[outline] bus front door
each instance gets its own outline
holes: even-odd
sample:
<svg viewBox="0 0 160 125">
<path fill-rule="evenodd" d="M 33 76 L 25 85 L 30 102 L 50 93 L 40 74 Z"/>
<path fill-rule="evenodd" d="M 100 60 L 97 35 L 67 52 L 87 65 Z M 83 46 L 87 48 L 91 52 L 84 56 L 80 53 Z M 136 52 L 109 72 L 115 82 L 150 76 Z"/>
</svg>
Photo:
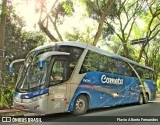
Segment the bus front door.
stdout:
<svg viewBox="0 0 160 125">
<path fill-rule="evenodd" d="M 57 113 L 66 111 L 66 105 L 68 102 L 69 98 L 69 94 L 67 94 L 67 81 L 69 77 L 68 72 L 68 62 L 66 58 L 67 57 L 63 57 L 59 56 L 60 57 L 57 57 L 53 59 L 53 63 L 51 67 L 50 76 L 49 74 L 50 80 L 49 91 L 48 108 L 48 112 L 53 113 Z"/>
<path fill-rule="evenodd" d="M 55 113 L 64 112 L 66 109 L 66 103 L 67 101 L 66 94 L 67 96 L 66 91 L 66 83 L 64 83 L 60 84 L 58 86 L 58 84 L 54 86 L 49 88 L 49 92 L 48 105 L 48 111 L 49 115 L 51 113 Z"/>
</svg>

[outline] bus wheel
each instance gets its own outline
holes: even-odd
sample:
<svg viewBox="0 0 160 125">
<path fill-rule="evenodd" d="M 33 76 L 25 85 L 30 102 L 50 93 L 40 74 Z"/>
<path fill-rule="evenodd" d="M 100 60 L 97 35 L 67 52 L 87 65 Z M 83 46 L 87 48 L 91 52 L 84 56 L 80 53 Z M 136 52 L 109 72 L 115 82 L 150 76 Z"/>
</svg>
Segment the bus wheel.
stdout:
<svg viewBox="0 0 160 125">
<path fill-rule="evenodd" d="M 88 102 L 86 96 L 82 95 L 78 96 L 74 104 L 74 108 L 73 113 L 75 115 L 81 115 L 86 113 L 88 106 Z"/>
<path fill-rule="evenodd" d="M 144 104 L 147 104 L 149 99 L 148 94 L 146 94 L 146 99 L 144 99 Z M 144 98 L 145 98 L 145 97 L 144 96 Z"/>
<path fill-rule="evenodd" d="M 143 104 L 144 100 L 142 93 L 141 95 L 140 93 L 139 98 L 138 104 L 141 105 Z"/>
</svg>

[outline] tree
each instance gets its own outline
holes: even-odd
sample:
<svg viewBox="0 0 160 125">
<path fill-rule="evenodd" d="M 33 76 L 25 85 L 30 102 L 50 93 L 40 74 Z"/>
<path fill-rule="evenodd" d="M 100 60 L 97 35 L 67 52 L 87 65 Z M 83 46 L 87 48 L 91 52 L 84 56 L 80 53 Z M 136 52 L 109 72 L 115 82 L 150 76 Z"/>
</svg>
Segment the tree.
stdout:
<svg viewBox="0 0 160 125">
<path fill-rule="evenodd" d="M 149 43 L 150 42 L 155 38 L 160 31 L 160 10 L 159 1 L 155 0 L 149 0 L 151 1 L 145 0 L 146 4 L 147 2 L 147 8 L 148 6 L 147 10 L 149 11 L 145 12 L 144 11 L 145 16 L 146 16 L 148 17 L 144 19 L 148 22 L 146 33 L 145 35 L 146 41 L 143 43 L 142 44 L 139 55 L 137 61 L 137 62 L 141 62 L 140 61 L 145 50 L 145 48 Z"/>
<path fill-rule="evenodd" d="M 83 0 L 81 1 L 85 3 L 87 8 L 87 12 L 89 13 L 89 16 L 98 21 L 98 28 L 96 33 L 94 37 L 93 44 L 95 46 L 96 46 L 98 42 L 100 37 L 101 37 L 104 26 L 104 23 L 107 17 L 107 16 L 111 16 L 113 14 L 110 14 L 114 11 L 112 11 L 113 9 L 113 5 L 115 5 L 115 0 L 102 0 L 104 1 L 96 0 Z"/>
<path fill-rule="evenodd" d="M 132 29 L 136 19 L 141 11 L 144 9 L 144 5 L 143 3 L 144 1 L 137 0 L 135 1 L 119 0 L 113 1 L 110 3 L 111 1 L 108 0 L 107 2 L 108 3 L 112 4 L 109 6 L 113 8 L 107 7 L 107 5 L 105 6 L 104 1 L 100 1 L 102 2 L 96 0 L 94 1 L 88 0 L 90 1 L 86 2 L 89 15 L 94 19 L 98 21 L 99 21 L 99 26 L 97 30 L 97 32 L 94 39 L 94 45 L 96 45 L 98 41 L 97 41 L 98 39 L 96 38 L 100 37 L 100 32 L 102 33 L 103 37 L 108 37 L 110 33 L 111 34 L 116 34 L 119 39 L 121 40 L 122 44 L 123 47 L 125 51 L 125 55 L 124 56 L 128 57 L 129 55 L 128 44 L 127 46 L 132 30 Z M 109 9 L 110 9 L 108 13 L 108 17 L 106 16 L 104 16 L 106 11 L 105 9 L 101 9 L 105 7 L 106 7 Z M 103 23 L 105 24 L 104 27 L 102 27 Z M 112 7 L 113 5 L 115 7 Z M 102 31 L 103 29 L 103 33 Z"/>
<path fill-rule="evenodd" d="M 73 33 L 68 32 L 64 35 L 67 35 L 65 36 L 68 41 L 78 41 L 90 44 L 94 43 L 93 42 L 93 31 L 95 30 L 93 26 L 89 26 L 85 25 L 86 28 L 82 30 L 84 31 L 79 31 L 81 30 L 75 27 L 74 29 L 73 27 Z"/>
<path fill-rule="evenodd" d="M 124 49 L 125 55 L 123 55 L 129 58 L 132 58 L 129 55 L 129 49 L 128 44 L 131 36 L 132 30 L 136 20 L 141 12 L 145 7 L 144 1 L 139 0 L 133 1 L 122 0 L 118 0 L 117 2 L 118 6 L 117 4 L 118 8 L 117 11 L 116 16 L 115 16 L 113 21 L 115 22 L 114 25 L 117 25 L 118 23 L 118 27 L 117 29 L 119 30 L 115 30 L 115 33 L 120 40 L 122 45 Z M 108 23 L 108 21 L 105 22 Z"/>
<path fill-rule="evenodd" d="M 4 45 L 5 45 L 6 51 L 6 56 L 9 57 L 5 60 L 8 61 L 9 61 L 7 64 L 11 61 L 16 59 L 25 58 L 29 51 L 33 49 L 38 46 L 43 44 L 45 40 L 44 36 L 45 35 L 38 31 L 25 31 L 24 27 L 26 26 L 25 22 L 22 18 L 15 14 L 14 6 L 11 5 L 13 4 L 10 4 L 11 6 L 8 7 L 8 13 L 9 11 L 7 18 L 6 16 L 6 21 L 7 27 L 6 25 L 6 30 L 5 35 L 6 33 L 5 41 L 6 41 Z"/>
<path fill-rule="evenodd" d="M 98 35 L 97 34 L 103 30 L 103 32 L 102 32 L 104 37 L 108 37 L 109 33 L 114 34 L 116 34 L 119 39 L 121 42 L 121 44 L 123 47 L 125 56 L 129 58 L 131 58 L 129 51 L 130 46 L 129 45 L 129 41 L 133 39 L 130 38 L 134 38 L 134 33 L 133 29 L 136 24 L 136 20 L 137 22 L 140 18 L 141 20 L 141 15 L 147 15 L 153 18 L 149 18 L 145 17 L 149 23 L 148 24 L 148 29 L 146 32 L 146 37 L 148 42 L 145 42 L 142 46 L 141 50 L 140 50 L 138 59 L 135 61 L 139 62 L 141 58 L 146 45 L 147 45 L 149 41 L 155 37 L 159 31 L 160 30 L 156 30 L 159 28 L 159 24 L 158 22 L 155 26 L 155 20 L 157 20 L 159 14 L 159 10 L 158 1 L 154 0 L 146 1 L 148 0 L 129 0 L 131 1 L 125 0 L 116 0 L 116 2 L 112 3 L 114 6 L 114 10 L 112 7 L 110 10 L 108 14 L 108 18 L 106 17 L 102 19 L 102 15 L 105 14 L 103 10 L 106 1 L 88 0 L 90 1 L 86 1 L 87 9 L 88 14 L 89 12 L 89 16 L 98 21 L 102 23 L 99 23 L 99 27 L 95 36 L 95 37 L 94 41 Z M 103 29 L 102 30 L 102 25 L 103 23 L 105 24 Z M 141 36 L 142 39 L 145 36 Z M 95 41 L 94 44 L 96 43 Z"/>
<path fill-rule="evenodd" d="M 159 64 L 160 58 L 160 44 L 159 39 L 155 38 L 154 37 L 154 41 L 150 42 L 149 42 L 144 51 L 144 54 L 142 55 L 142 59 L 144 59 L 144 62 L 146 66 L 153 67 L 155 70 L 155 79 L 157 80 L 159 76 L 160 78 L 160 62 Z"/>
<path fill-rule="evenodd" d="M 3 67 L 7 67 L 6 68 L 5 72 L 4 70 L 2 75 L 3 79 L 4 84 L 5 83 L 3 88 L 1 88 L 1 95 L 0 106 L 3 107 L 5 106 L 8 107 L 12 106 L 12 98 L 16 82 L 16 77 L 11 77 L 8 71 L 8 66 L 11 62 L 12 60 L 21 58 L 25 58 L 29 51 L 41 44 L 45 41 L 44 35 L 41 32 L 37 31 L 32 31 L 28 32 L 24 30 L 25 24 L 25 23 L 20 17 L 15 14 L 15 11 L 13 6 L 11 2 L 13 1 L 9 1 L 8 3 L 9 3 L 7 7 L 6 26 L 5 29 L 5 36 L 4 41 L 5 41 L 4 45 L 3 45 L 6 51 L 6 55 L 4 59 L 6 65 L 3 65 Z M 20 66 L 19 63 L 14 69 L 16 70 L 13 70 L 17 73 L 19 70 Z"/>
<path fill-rule="evenodd" d="M 113 4 L 115 1 L 116 0 L 108 0 L 106 4 L 104 5 L 105 7 L 103 12 L 100 16 L 100 20 L 97 32 L 94 38 L 94 40 L 93 45 L 96 46 L 96 44 L 97 44 L 100 37 L 103 29 L 103 25 L 106 18 L 108 14 L 108 12 L 111 8 Z"/>
<path fill-rule="evenodd" d="M 51 4 L 53 4 L 50 10 L 48 12 L 47 7 L 47 0 L 37 0 L 36 7 L 36 11 L 40 13 L 39 21 L 38 24 L 40 28 L 51 40 L 51 41 L 55 42 L 59 41 L 63 41 L 63 37 L 60 32 L 58 28 L 58 25 L 61 25 L 63 22 L 64 17 L 67 16 L 71 16 L 74 10 L 73 7 L 73 2 L 71 0 L 61 1 L 63 2 L 58 2 L 58 0 L 57 0 L 53 3 Z M 55 29 L 56 35 L 54 32 Z"/>
<path fill-rule="evenodd" d="M 125 56 L 129 58 L 132 58 L 129 53 L 129 47 L 130 49 L 129 42 L 130 40 L 134 39 L 134 38 L 138 32 L 139 34 L 139 38 L 146 38 L 146 42 L 145 40 L 141 45 L 138 56 L 136 60 L 139 63 L 142 58 L 144 50 L 145 52 L 145 47 L 156 37 L 160 30 L 159 29 L 160 24 L 159 21 L 159 12 L 160 14 L 159 2 L 155 0 L 149 0 L 151 1 L 143 0 L 129 1 L 123 0 L 118 0 L 117 3 L 117 7 L 118 7 L 116 16 L 114 18 L 114 22 L 112 21 L 106 21 L 106 23 L 110 23 L 117 27 L 117 23 L 119 27 L 120 28 L 116 28 L 119 29 L 114 31 L 115 33 L 122 43 L 123 48 L 124 48 Z M 148 28 L 144 28 L 145 30 L 142 28 L 143 25 L 136 30 L 135 31 L 133 30 L 139 20 L 144 20 L 142 21 L 146 22 L 146 27 Z"/>
</svg>

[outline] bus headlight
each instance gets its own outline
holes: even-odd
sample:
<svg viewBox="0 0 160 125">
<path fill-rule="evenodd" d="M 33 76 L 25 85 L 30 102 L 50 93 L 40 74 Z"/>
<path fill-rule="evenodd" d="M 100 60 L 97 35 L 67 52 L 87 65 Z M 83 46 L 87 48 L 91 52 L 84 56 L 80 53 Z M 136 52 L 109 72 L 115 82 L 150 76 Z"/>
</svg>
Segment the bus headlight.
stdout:
<svg viewBox="0 0 160 125">
<path fill-rule="evenodd" d="M 13 100 L 17 102 L 21 102 L 21 99 L 17 97 L 14 97 Z"/>
<path fill-rule="evenodd" d="M 30 99 L 23 99 L 22 102 L 25 103 L 30 103 L 38 100 L 40 98 L 38 97 L 34 97 Z"/>
<path fill-rule="evenodd" d="M 46 94 L 43 95 L 34 97 L 30 99 L 22 99 L 22 102 L 25 103 L 30 103 L 38 100 L 45 97 L 46 96 L 48 95 Z"/>
<path fill-rule="evenodd" d="M 32 99 L 23 99 L 22 102 L 25 103 L 29 103 L 33 102 Z"/>
</svg>

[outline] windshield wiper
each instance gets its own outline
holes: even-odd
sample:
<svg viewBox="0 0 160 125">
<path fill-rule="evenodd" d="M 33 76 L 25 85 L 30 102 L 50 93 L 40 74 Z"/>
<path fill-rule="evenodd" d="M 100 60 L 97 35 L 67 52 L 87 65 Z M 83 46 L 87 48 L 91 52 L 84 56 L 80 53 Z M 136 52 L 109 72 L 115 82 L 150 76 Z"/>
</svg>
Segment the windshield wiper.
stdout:
<svg viewBox="0 0 160 125">
<path fill-rule="evenodd" d="M 18 93 L 19 92 L 25 93 L 28 92 L 27 89 L 17 89 Z"/>
</svg>

